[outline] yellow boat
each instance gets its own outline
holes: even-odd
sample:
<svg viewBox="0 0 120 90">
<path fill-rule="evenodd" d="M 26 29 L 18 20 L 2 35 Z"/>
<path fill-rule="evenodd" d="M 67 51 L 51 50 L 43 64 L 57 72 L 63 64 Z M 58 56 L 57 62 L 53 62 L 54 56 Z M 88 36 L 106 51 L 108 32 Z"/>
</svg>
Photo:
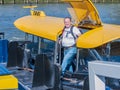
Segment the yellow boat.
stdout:
<svg viewBox="0 0 120 90">
<path fill-rule="evenodd" d="M 118 35 L 120 28 L 120 26 L 117 25 L 103 24 L 100 19 L 98 13 L 96 9 L 93 5 L 90 0 L 71 0 L 66 0 L 64 1 L 68 1 L 72 6 L 76 15 L 76 18 L 75 15 L 71 13 L 71 17 L 72 15 L 74 20 L 75 18 L 76 25 L 81 28 L 91 28 L 89 29 L 93 31 L 87 32 L 88 33 L 81 36 L 84 38 L 79 39 L 77 45 L 78 47 L 85 48 L 92 48 L 97 47 L 101 45 L 111 41 L 119 38 L 119 35 Z M 14 22 L 16 23 L 14 23 L 16 27 L 24 32 L 38 36 L 52 40 L 56 41 L 57 39 L 58 33 L 62 30 L 64 26 L 63 22 L 63 18 L 54 17 L 46 16 L 44 12 L 42 11 L 31 11 L 32 16 L 26 16 L 19 19 Z M 49 27 L 49 30 L 44 28 L 46 27 L 45 26 Z M 90 43 L 89 41 L 89 40 L 93 40 L 95 40 L 94 41 Z M 69 8 L 68 10 L 71 12 L 73 10 Z M 89 46 L 88 46 L 89 44 L 91 45 Z M 91 46 L 93 44 L 95 45 Z M 32 14 L 35 13 L 37 14 Z M 53 32 L 48 32 L 51 31 Z M 31 25 L 32 23 L 32 27 Z M 114 33 L 113 31 L 114 29 Z M 85 37 L 86 39 L 84 39 Z M 33 23 L 34 22 L 36 23 Z M 90 36 L 92 37 L 89 37 Z M 96 38 L 93 38 L 94 37 Z M 87 46 L 86 45 L 87 43 Z"/>
<path fill-rule="evenodd" d="M 15 74 L 18 78 L 21 86 L 29 88 L 30 90 L 30 87 L 40 89 L 46 89 L 61 90 L 61 88 L 64 90 L 72 89 L 76 90 L 80 89 L 85 90 L 89 90 L 88 83 L 88 78 L 87 65 L 88 61 L 97 60 L 113 60 L 111 59 L 117 56 L 120 56 L 119 50 L 120 46 L 119 48 L 120 43 L 118 39 L 120 38 L 120 26 L 118 25 L 105 24 L 101 22 L 99 15 L 97 10 L 93 4 L 90 0 L 62 0 L 65 2 L 69 3 L 73 7 L 69 8 L 68 7 L 69 14 L 70 13 L 75 25 L 80 28 L 87 31 L 80 36 L 77 41 L 77 45 L 76 45 L 78 49 L 76 59 L 75 69 L 73 73 L 67 73 L 68 77 L 70 77 L 70 78 L 64 81 L 62 81 L 62 85 L 60 85 L 60 69 L 57 67 L 61 67 L 55 64 L 57 64 L 61 65 L 62 60 L 62 53 L 61 46 L 58 44 L 60 35 L 64 26 L 63 19 L 64 18 L 57 17 L 47 16 L 44 11 L 32 10 L 31 11 L 31 15 L 22 17 L 18 19 L 14 22 L 14 25 L 20 30 L 26 33 L 25 41 L 19 42 L 25 44 L 25 49 L 29 49 L 29 50 L 33 57 L 28 57 L 27 62 L 29 62 L 27 67 L 34 68 L 31 70 L 27 68 L 22 68 L 23 71 L 21 72 L 17 69 L 16 72 L 18 72 L 22 74 L 22 72 L 26 72 L 25 70 L 34 71 L 34 73 L 29 73 L 30 77 L 29 78 L 29 83 L 25 84 L 21 78 L 20 79 L 20 75 L 17 76 L 15 72 Z M 113 88 L 111 83 L 107 85 L 114 89 L 118 88 L 120 89 L 119 85 L 114 87 Z M 116 53 L 112 52 L 112 50 L 116 52 Z M 49 60 L 50 59 L 48 62 L 47 58 L 47 56 Z M 118 51 L 116 51 L 116 46 Z M 25 77 L 24 75 L 21 77 Z M 32 79 L 31 81 L 31 77 L 33 77 Z M 35 60 L 35 65 L 34 63 Z"/>
</svg>

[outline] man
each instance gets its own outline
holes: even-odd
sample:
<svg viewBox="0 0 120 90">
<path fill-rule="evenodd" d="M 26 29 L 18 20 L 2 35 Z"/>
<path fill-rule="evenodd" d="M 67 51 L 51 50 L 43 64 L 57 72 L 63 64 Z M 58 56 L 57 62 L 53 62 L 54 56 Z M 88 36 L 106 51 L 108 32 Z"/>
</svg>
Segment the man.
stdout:
<svg viewBox="0 0 120 90">
<path fill-rule="evenodd" d="M 62 64 L 62 75 L 63 73 L 63 76 L 67 69 L 68 70 L 69 70 L 73 60 L 74 60 L 77 52 L 76 43 L 76 41 L 77 37 L 81 35 L 81 34 L 80 30 L 76 27 L 72 25 L 71 18 L 67 17 L 64 19 L 64 22 L 65 26 L 62 34 L 61 44 L 62 42 L 62 47 L 64 47 L 64 56 Z"/>
</svg>

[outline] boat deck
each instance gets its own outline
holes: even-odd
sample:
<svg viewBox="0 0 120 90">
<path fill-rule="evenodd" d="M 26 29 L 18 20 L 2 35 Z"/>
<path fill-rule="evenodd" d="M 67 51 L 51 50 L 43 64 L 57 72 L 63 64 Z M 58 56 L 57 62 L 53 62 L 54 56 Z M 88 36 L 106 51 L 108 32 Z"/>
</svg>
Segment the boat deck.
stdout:
<svg viewBox="0 0 120 90">
<path fill-rule="evenodd" d="M 19 84 L 21 84 L 25 86 L 26 87 L 31 88 L 32 87 L 33 77 L 33 72 L 26 70 L 21 70 L 23 69 L 19 70 L 21 69 L 15 69 L 11 68 L 13 69 L 9 68 L 10 71 L 12 71 L 12 74 L 19 80 Z"/>
</svg>

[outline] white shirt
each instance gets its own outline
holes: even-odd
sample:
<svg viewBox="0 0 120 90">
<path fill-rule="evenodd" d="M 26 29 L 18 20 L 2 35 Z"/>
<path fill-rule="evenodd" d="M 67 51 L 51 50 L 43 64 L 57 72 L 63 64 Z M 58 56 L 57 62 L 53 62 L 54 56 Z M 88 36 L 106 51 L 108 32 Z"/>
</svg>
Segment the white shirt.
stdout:
<svg viewBox="0 0 120 90">
<path fill-rule="evenodd" d="M 71 28 L 71 27 L 69 28 L 65 28 L 62 36 L 62 46 L 64 47 L 68 47 L 72 46 L 76 44 L 76 39 L 75 41 L 73 35 L 72 35 L 70 30 Z M 72 29 L 74 36 L 79 36 L 81 33 L 77 27 L 73 27 L 73 31 Z"/>
</svg>

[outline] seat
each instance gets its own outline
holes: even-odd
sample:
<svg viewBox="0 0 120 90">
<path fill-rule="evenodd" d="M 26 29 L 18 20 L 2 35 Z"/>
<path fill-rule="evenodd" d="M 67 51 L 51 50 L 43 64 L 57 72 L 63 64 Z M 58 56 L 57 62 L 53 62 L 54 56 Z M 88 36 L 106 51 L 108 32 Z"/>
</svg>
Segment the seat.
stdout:
<svg viewBox="0 0 120 90">
<path fill-rule="evenodd" d="M 60 85 L 60 67 L 59 69 L 58 65 L 56 65 L 50 62 L 50 60 L 48 60 L 47 55 L 43 54 L 39 54 L 41 55 L 37 55 L 36 58 L 34 71 L 33 80 L 32 88 L 33 86 L 32 90 L 35 90 L 35 88 L 42 90 L 59 90 L 59 85 L 60 87 L 59 83 Z"/>
<path fill-rule="evenodd" d="M 17 41 L 12 41 L 14 42 L 10 42 L 8 46 L 8 60 L 7 67 L 16 67 L 14 66 L 22 67 L 23 65 L 24 49 L 20 47 Z"/>
</svg>

